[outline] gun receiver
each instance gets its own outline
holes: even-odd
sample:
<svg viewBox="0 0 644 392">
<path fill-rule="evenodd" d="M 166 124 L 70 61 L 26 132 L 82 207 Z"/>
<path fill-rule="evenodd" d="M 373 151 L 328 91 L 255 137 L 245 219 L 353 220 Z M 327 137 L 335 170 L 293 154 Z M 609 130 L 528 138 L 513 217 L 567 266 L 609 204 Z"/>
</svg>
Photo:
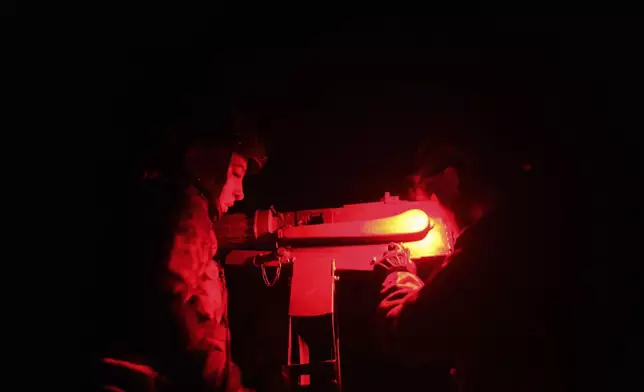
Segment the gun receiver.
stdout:
<svg viewBox="0 0 644 392">
<path fill-rule="evenodd" d="M 410 249 L 412 258 L 417 260 L 429 257 L 447 255 L 453 244 L 451 228 L 442 208 L 435 201 L 402 201 L 385 193 L 385 198 L 378 202 L 346 205 L 342 207 L 279 213 L 273 209 L 258 211 L 250 218 L 242 214 L 234 214 L 223 218 L 215 227 L 220 248 L 230 250 L 226 258 L 227 265 L 277 264 L 278 259 L 287 262 L 301 255 L 322 252 L 335 259 L 338 270 L 372 270 L 369 262 L 372 258 L 381 255 L 389 242 L 400 242 Z M 277 249 L 288 249 L 288 258 L 278 254 Z"/>
</svg>

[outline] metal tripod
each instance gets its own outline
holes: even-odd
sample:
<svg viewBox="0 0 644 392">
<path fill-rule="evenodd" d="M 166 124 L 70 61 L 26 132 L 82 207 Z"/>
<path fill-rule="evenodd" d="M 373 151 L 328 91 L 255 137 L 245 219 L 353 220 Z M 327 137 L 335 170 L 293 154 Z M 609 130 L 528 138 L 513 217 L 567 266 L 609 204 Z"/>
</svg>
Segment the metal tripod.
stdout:
<svg viewBox="0 0 644 392">
<path fill-rule="evenodd" d="M 324 260 L 317 254 L 312 254 L 305 258 L 300 256 L 297 262 L 293 264 L 289 312 L 289 330 L 288 361 L 285 370 L 292 391 L 341 392 L 339 336 L 334 304 L 336 275 L 335 260 Z"/>
</svg>

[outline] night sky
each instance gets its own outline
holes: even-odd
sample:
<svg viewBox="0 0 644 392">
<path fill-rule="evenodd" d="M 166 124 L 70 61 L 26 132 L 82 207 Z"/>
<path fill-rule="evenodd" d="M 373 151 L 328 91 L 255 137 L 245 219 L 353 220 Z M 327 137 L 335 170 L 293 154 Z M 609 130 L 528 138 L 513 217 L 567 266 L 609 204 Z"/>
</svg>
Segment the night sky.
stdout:
<svg viewBox="0 0 644 392">
<path fill-rule="evenodd" d="M 105 70 L 102 80 L 109 89 L 109 126 L 98 145 L 112 158 L 136 154 L 169 124 L 207 123 L 217 108 L 234 107 L 255 117 L 267 139 L 271 161 L 261 176 L 247 180 L 247 199 L 239 208 L 249 210 L 275 205 L 279 209 L 314 208 L 377 200 L 385 191 L 398 192 L 417 144 L 432 133 L 465 131 L 485 142 L 498 134 L 511 136 L 512 144 L 530 147 L 533 154 L 550 156 L 567 148 L 566 159 L 572 162 L 570 145 L 603 141 L 591 140 L 588 124 L 598 128 L 607 121 L 609 100 L 599 101 L 620 75 L 606 72 L 620 41 L 610 41 L 591 18 L 574 21 L 545 12 L 522 12 L 524 16 L 502 17 L 495 7 L 466 15 L 444 7 L 434 14 L 397 10 L 359 10 L 311 12 L 292 18 L 291 10 L 265 9 L 254 15 L 225 7 L 140 8 L 120 14 L 118 27 L 104 31 L 108 44 L 103 54 Z"/>
</svg>

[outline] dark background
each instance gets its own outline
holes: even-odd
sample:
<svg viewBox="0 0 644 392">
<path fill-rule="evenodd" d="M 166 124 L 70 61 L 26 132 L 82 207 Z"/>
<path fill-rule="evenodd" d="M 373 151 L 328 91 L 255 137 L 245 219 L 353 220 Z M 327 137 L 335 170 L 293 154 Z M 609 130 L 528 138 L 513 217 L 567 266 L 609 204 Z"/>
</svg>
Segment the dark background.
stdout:
<svg viewBox="0 0 644 392">
<path fill-rule="evenodd" d="M 96 136 L 97 155 L 103 166 L 125 171 L 171 125 L 209 123 L 211 114 L 223 107 L 236 107 L 257 118 L 269 144 L 269 163 L 260 177 L 247 179 L 245 201 L 236 209 L 250 211 L 274 204 L 279 211 L 328 207 L 379 199 L 385 191 L 398 192 L 417 145 L 425 136 L 442 132 L 467 132 L 483 144 L 507 137 L 518 150 L 524 150 L 542 172 L 559 179 L 562 205 L 574 212 L 566 230 L 579 256 L 565 268 L 570 277 L 570 291 L 584 293 L 567 299 L 579 330 L 580 357 L 589 356 L 579 369 L 599 369 L 611 383 L 624 381 L 628 366 L 625 351 L 635 346 L 621 344 L 623 337 L 636 338 L 620 312 L 633 299 L 634 287 L 624 271 L 635 259 L 629 238 L 637 231 L 638 204 L 631 190 L 641 178 L 635 127 L 626 116 L 632 106 L 627 96 L 632 90 L 633 24 L 602 10 L 568 4 L 529 6 L 501 4 L 482 7 L 430 6 L 424 10 L 333 7 L 305 4 L 302 9 L 220 5 L 167 6 L 156 3 L 134 3 L 104 10 L 111 23 L 101 26 L 99 68 L 90 85 L 100 92 L 97 105 L 102 111 Z M 256 271 L 230 272 L 232 325 L 235 354 L 253 387 L 265 385 L 286 353 L 286 331 L 276 315 L 285 313 L 288 289 L 282 284 L 272 289 L 264 288 Z M 373 388 L 379 381 L 358 378 L 382 372 L 364 335 L 347 353 L 347 361 L 359 377 L 345 376 L 349 387 Z M 368 327 L 367 316 L 346 335 L 358 336 Z M 354 303 L 359 307 L 370 302 L 366 299 Z M 352 314 L 369 313 L 359 308 Z"/>
<path fill-rule="evenodd" d="M 503 5 L 459 10 L 436 6 L 430 10 L 327 9 L 305 12 L 292 9 L 264 8 L 251 13 L 222 6 L 190 7 L 141 5 L 120 10 L 112 27 L 104 31 L 107 44 L 101 56 L 103 71 L 96 80 L 108 87 L 108 130 L 98 138 L 99 148 L 114 158 L 127 151 L 135 155 L 169 124 L 207 123 L 217 108 L 230 105 L 258 118 L 270 145 L 270 163 L 260 179 L 248 181 L 248 209 L 273 203 L 281 210 L 375 200 L 392 187 L 406 167 L 416 145 L 425 135 L 457 129 L 472 133 L 485 143 L 495 134 L 511 135 L 514 144 L 530 145 L 534 153 L 570 162 L 583 160 L 600 167 L 594 148 L 610 145 L 621 148 L 626 144 L 621 99 L 630 84 L 625 70 L 630 66 L 630 24 L 609 17 L 563 16 L 574 7 L 516 9 Z M 501 16 L 503 12 L 520 11 L 511 16 Z M 378 183 L 369 179 L 378 172 Z"/>
</svg>

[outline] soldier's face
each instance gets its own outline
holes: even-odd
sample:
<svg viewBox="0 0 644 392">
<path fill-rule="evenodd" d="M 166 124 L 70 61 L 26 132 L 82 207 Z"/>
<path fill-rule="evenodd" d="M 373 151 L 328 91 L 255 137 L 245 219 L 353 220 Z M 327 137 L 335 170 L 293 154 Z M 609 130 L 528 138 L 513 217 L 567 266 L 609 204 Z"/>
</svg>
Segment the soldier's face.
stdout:
<svg viewBox="0 0 644 392">
<path fill-rule="evenodd" d="M 429 188 L 443 207 L 448 211 L 458 226 L 457 231 L 461 228 L 469 225 L 481 216 L 480 206 L 472 200 L 468 198 L 466 194 L 461 191 L 461 183 L 456 169 L 452 167 L 448 167 L 442 172 L 429 178 L 427 182 Z"/>
<path fill-rule="evenodd" d="M 230 207 L 232 207 L 236 201 L 243 200 L 244 196 L 243 187 L 243 179 L 246 173 L 247 167 L 247 159 L 240 155 L 233 152 L 228 167 L 226 181 L 224 185 L 217 201 L 217 206 L 220 214 L 226 213 Z"/>
<path fill-rule="evenodd" d="M 433 195 L 427 191 L 424 179 L 420 174 L 412 174 L 406 178 L 407 180 L 407 190 L 406 199 L 413 201 L 421 201 L 430 200 Z"/>
<path fill-rule="evenodd" d="M 407 177 L 407 200 L 418 201 L 427 201 L 425 200 L 439 201 L 447 206 L 453 204 L 459 197 L 459 180 L 454 168 L 448 167 L 440 173 L 428 176 L 418 172 Z"/>
<path fill-rule="evenodd" d="M 456 171 L 453 167 L 448 167 L 441 172 L 425 179 L 424 185 L 431 193 L 437 197 L 441 204 L 451 209 L 455 207 L 459 203 L 460 199 L 459 185 L 460 181 Z"/>
</svg>

